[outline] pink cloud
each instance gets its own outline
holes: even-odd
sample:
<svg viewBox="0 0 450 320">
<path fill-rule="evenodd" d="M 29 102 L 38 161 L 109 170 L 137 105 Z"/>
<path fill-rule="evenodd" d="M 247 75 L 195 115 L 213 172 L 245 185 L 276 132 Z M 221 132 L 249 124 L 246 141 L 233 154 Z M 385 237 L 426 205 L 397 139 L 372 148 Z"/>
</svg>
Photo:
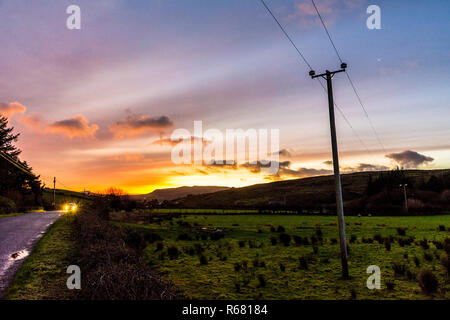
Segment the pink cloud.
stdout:
<svg viewBox="0 0 450 320">
<path fill-rule="evenodd" d="M 160 132 L 173 126 L 173 121 L 166 116 L 154 117 L 143 115 L 139 115 L 128 112 L 129 114 L 126 118 L 117 122 L 110 126 L 110 130 L 114 135 L 116 139 L 120 139 L 137 136 L 140 136 L 150 132 Z"/>
<path fill-rule="evenodd" d="M 89 121 L 82 115 L 78 115 L 74 117 L 67 119 L 54 122 L 46 126 L 45 131 L 52 133 L 59 133 L 70 138 L 92 138 L 95 134 L 99 128 L 99 126 L 95 124 L 89 124 Z"/>
<path fill-rule="evenodd" d="M 21 104 L 18 102 L 13 102 L 9 103 L 0 103 L 0 114 L 6 116 L 6 117 L 10 117 L 16 114 L 22 114 L 26 112 L 26 107 Z"/>
</svg>

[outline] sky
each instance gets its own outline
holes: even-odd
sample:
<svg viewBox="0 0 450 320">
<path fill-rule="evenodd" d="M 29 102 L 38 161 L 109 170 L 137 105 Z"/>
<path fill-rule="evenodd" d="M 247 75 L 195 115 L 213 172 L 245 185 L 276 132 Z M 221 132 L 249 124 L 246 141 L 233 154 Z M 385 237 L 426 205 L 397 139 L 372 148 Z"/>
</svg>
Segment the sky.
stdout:
<svg viewBox="0 0 450 320">
<path fill-rule="evenodd" d="M 332 173 L 330 133 L 327 96 L 318 83 L 308 77 L 309 70 L 259 0 L 203 1 L 199 0 L 155 1 L 96 0 L 46 1 L 0 0 L 0 114 L 8 116 L 20 137 L 18 145 L 22 150 L 21 159 L 27 161 L 49 187 L 55 175 L 60 188 L 98 191 L 114 186 L 133 194 L 150 192 L 155 189 L 188 185 L 216 185 L 237 187 L 266 182 Z M 450 168 L 450 72 L 450 19 L 450 2 L 443 0 L 413 1 L 315 0 L 370 118 L 366 117 L 345 75 L 341 72 L 333 78 L 334 99 L 348 121 L 336 110 L 341 171 L 383 170 L 399 166 L 407 168 Z M 203 129 L 217 129 L 224 133 L 228 129 L 279 129 L 279 150 L 271 150 L 279 156 L 280 170 L 275 174 L 267 174 L 256 165 L 175 164 L 170 157 L 175 143 L 169 139 L 174 130 L 182 128 L 194 132 L 194 121 L 202 121 Z M 315 71 L 338 70 L 340 63 L 309 0 L 265 0 Z M 66 8 L 74 3 L 81 8 L 81 30 L 68 30 Z M 377 4 L 381 11 L 381 30 L 367 29 L 367 6 Z M 192 135 L 192 140 L 206 138 Z"/>
</svg>

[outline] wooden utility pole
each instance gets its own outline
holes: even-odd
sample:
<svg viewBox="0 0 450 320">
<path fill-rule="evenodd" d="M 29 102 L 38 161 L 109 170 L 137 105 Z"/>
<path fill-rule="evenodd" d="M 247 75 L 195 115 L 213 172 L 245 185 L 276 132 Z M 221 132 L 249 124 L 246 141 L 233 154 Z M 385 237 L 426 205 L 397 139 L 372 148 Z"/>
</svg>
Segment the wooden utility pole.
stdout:
<svg viewBox="0 0 450 320">
<path fill-rule="evenodd" d="M 312 79 L 319 77 L 321 77 L 327 81 L 329 112 L 331 135 L 333 162 L 335 181 L 335 185 L 336 199 L 338 222 L 340 241 L 342 272 L 342 276 L 345 280 L 349 278 L 348 263 L 347 248 L 345 230 L 343 202 L 341 180 L 339 167 L 338 152 L 335 121 L 334 106 L 332 86 L 332 77 L 337 73 L 344 72 L 347 66 L 344 62 L 341 65 L 341 69 L 336 71 L 331 72 L 327 69 L 325 73 L 319 75 L 315 75 L 315 71 L 311 70 L 309 73 Z"/>
<path fill-rule="evenodd" d="M 403 187 L 404 195 L 404 200 L 405 212 L 408 213 L 408 209 L 407 194 L 407 188 L 408 184 L 400 184 L 400 187 Z"/>
<path fill-rule="evenodd" d="M 56 177 L 54 177 L 53 183 L 54 183 L 53 198 L 53 205 L 55 208 L 56 204 Z"/>
</svg>

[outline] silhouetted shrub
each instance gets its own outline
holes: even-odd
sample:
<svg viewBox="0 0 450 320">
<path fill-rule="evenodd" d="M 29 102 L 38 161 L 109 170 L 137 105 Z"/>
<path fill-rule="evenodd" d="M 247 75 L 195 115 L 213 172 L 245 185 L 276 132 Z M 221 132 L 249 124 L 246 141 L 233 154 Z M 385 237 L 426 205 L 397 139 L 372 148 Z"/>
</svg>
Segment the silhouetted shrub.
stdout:
<svg viewBox="0 0 450 320">
<path fill-rule="evenodd" d="M 395 286 L 395 283 L 390 281 L 386 281 L 386 286 L 387 290 L 391 291 L 394 290 Z"/>
<path fill-rule="evenodd" d="M 381 235 L 379 234 L 375 234 L 373 238 L 373 239 L 379 243 L 379 244 L 383 244 L 383 239 Z"/>
<path fill-rule="evenodd" d="M 156 251 L 161 251 L 163 248 L 164 247 L 163 242 L 157 242 L 156 245 Z"/>
<path fill-rule="evenodd" d="M 202 253 L 199 257 L 200 264 L 203 265 L 207 265 L 208 263 L 208 261 L 205 255 L 203 254 Z"/>
<path fill-rule="evenodd" d="M 322 239 L 323 234 L 321 228 L 319 227 L 317 227 L 315 231 L 316 235 L 318 239 Z"/>
<path fill-rule="evenodd" d="M 307 270 L 308 268 L 308 262 L 306 257 L 303 256 L 299 258 L 299 268 L 302 270 Z"/>
<path fill-rule="evenodd" d="M 435 241 L 437 240 L 431 242 L 435 245 L 436 248 L 440 250 L 444 249 L 444 243 L 439 241 Z"/>
<path fill-rule="evenodd" d="M 394 262 L 392 266 L 392 267 L 394 271 L 394 275 L 398 276 L 402 276 L 405 275 L 407 269 L 406 265 L 400 263 L 396 263 Z"/>
<path fill-rule="evenodd" d="M 264 287 L 266 286 L 266 282 L 264 276 L 265 275 L 259 274 L 258 277 L 259 285 L 260 287 Z"/>
<path fill-rule="evenodd" d="M 386 251 L 391 251 L 391 240 L 390 242 L 389 238 L 387 238 L 384 240 L 384 244 Z"/>
<path fill-rule="evenodd" d="M 195 245 L 194 243 L 194 248 L 196 253 L 199 254 L 200 254 L 205 251 L 204 250 L 204 249 L 201 244 L 196 243 Z"/>
<path fill-rule="evenodd" d="M 423 270 L 419 273 L 418 278 L 419 285 L 424 293 L 429 294 L 435 293 L 437 291 L 438 287 L 438 281 L 436 277 L 432 271 L 427 269 Z"/>
<path fill-rule="evenodd" d="M 450 275 L 450 256 L 448 254 L 444 254 L 441 258 L 441 264 L 446 272 L 449 277 Z"/>
<path fill-rule="evenodd" d="M 179 255 L 179 251 L 177 247 L 175 246 L 170 246 L 167 251 L 167 253 L 169 257 L 171 260 L 176 259 L 177 259 Z"/>
<path fill-rule="evenodd" d="M 302 237 L 295 235 L 294 234 L 293 239 L 295 243 L 295 244 L 300 245 L 302 244 Z"/>
<path fill-rule="evenodd" d="M 222 233 L 213 233 L 210 235 L 210 239 L 213 241 L 216 241 L 221 239 L 225 237 L 226 236 Z"/>
<path fill-rule="evenodd" d="M 188 234 L 184 233 L 180 234 L 177 238 L 177 240 L 182 241 L 191 241 L 192 239 Z"/>
<path fill-rule="evenodd" d="M 271 237 L 270 241 L 271 239 L 271 244 L 274 245 L 278 244 L 277 243 L 277 238 L 275 237 Z"/>
<path fill-rule="evenodd" d="M 427 239 L 422 239 L 424 240 L 420 240 L 419 243 L 422 248 L 426 250 L 427 249 L 429 249 L 429 245 Z"/>
<path fill-rule="evenodd" d="M 284 244 L 285 246 L 289 246 L 291 240 L 291 236 L 285 233 L 281 233 L 279 236 L 279 238 L 280 242 Z"/>
<path fill-rule="evenodd" d="M 350 291 L 350 295 L 352 300 L 355 300 L 357 298 L 357 294 L 355 289 L 353 287 Z"/>
<path fill-rule="evenodd" d="M 433 261 L 433 255 L 429 253 L 425 252 L 424 255 L 424 259 L 427 261 Z"/>
</svg>

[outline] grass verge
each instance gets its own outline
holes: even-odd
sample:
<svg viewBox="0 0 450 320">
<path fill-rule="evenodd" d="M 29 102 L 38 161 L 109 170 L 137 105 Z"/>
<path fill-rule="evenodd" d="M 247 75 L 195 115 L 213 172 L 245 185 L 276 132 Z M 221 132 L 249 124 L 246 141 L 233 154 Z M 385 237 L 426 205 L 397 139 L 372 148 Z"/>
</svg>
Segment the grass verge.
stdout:
<svg viewBox="0 0 450 320">
<path fill-rule="evenodd" d="M 67 277 L 66 270 L 69 265 L 73 264 L 77 261 L 78 247 L 74 232 L 74 216 L 70 215 L 64 215 L 53 224 L 37 244 L 32 252 L 16 274 L 12 282 L 5 295 L 5 299 L 16 300 L 57 299 L 69 299 L 73 297 L 74 292 L 67 289 L 66 284 Z"/>
</svg>

